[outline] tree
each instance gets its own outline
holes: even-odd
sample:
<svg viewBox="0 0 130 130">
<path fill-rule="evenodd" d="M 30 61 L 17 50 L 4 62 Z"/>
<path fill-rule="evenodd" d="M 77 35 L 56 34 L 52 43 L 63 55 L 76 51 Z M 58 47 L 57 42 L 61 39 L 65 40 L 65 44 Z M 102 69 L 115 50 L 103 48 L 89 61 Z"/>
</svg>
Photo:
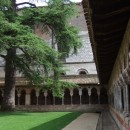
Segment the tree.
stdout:
<svg viewBox="0 0 130 130">
<path fill-rule="evenodd" d="M 46 9 L 44 8 L 32 8 L 26 9 L 22 11 L 22 15 L 18 15 L 17 6 L 21 5 L 26 3 L 16 4 L 16 0 L 6 0 L 5 2 L 1 3 L 0 8 L 0 37 L 1 35 L 0 44 L 0 56 L 5 59 L 5 76 L 4 97 L 3 102 L 1 108 L 4 111 L 10 111 L 14 110 L 15 106 L 14 96 L 15 92 L 15 82 L 16 70 L 18 70 L 24 74 L 27 79 L 31 81 L 35 86 L 39 86 L 43 83 L 46 83 L 48 87 L 55 91 L 57 93 L 62 90 L 60 88 L 66 87 L 66 85 L 61 85 L 58 79 L 61 68 L 59 60 L 59 54 L 44 41 L 35 34 L 32 27 L 38 23 L 43 23 L 44 27 L 49 27 L 52 31 L 52 37 L 54 37 L 56 42 L 54 43 L 54 39 L 52 38 L 53 44 L 55 44 L 57 44 L 59 52 L 64 52 L 64 57 L 68 55 L 71 49 L 73 49 L 75 53 L 80 44 L 79 39 L 80 38 L 76 37 L 78 31 L 71 27 L 66 24 L 69 13 L 73 11 L 71 9 L 69 5 L 65 6 L 63 0 L 53 0 L 49 1 L 49 5 Z M 46 72 L 54 71 L 54 79 L 49 79 Z M 36 6 L 28 2 L 31 6 L 35 7 Z M 54 83 L 56 84 L 53 87 L 52 84 Z M 66 10 L 70 8 L 70 11 Z M 63 81 L 62 84 L 66 84 Z M 70 85 L 73 86 L 73 84 Z M 63 40 L 64 37 L 64 42 Z"/>
</svg>

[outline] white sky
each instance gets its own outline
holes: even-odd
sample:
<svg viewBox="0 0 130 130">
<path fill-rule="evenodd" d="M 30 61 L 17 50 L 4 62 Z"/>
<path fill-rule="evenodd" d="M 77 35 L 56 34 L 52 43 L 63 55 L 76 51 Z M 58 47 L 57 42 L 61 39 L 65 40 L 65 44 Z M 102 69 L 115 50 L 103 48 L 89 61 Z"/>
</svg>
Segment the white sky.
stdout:
<svg viewBox="0 0 130 130">
<path fill-rule="evenodd" d="M 29 1 L 32 1 L 32 3 L 35 3 L 36 4 L 36 6 L 43 6 L 44 5 L 45 7 L 46 3 L 45 2 L 41 2 L 42 0 L 37 0 L 37 1 L 39 1 L 39 2 L 33 2 L 33 0 L 16 0 L 17 1 L 17 3 L 21 3 L 21 2 L 29 2 Z M 82 0 L 71 0 L 72 2 L 81 2 Z M 36 0 L 35 1 L 36 1 Z M 43 0 L 44 1 L 44 0 Z"/>
</svg>

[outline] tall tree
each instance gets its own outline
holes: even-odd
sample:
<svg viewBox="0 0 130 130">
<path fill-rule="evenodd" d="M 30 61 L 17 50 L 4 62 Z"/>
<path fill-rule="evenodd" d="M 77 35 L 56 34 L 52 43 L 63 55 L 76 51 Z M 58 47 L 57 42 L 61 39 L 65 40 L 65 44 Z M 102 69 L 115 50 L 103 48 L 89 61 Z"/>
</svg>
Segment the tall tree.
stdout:
<svg viewBox="0 0 130 130">
<path fill-rule="evenodd" d="M 59 54 L 50 47 L 45 41 L 34 34 L 33 28 L 35 24 L 41 23 L 45 26 L 52 30 L 52 35 L 55 40 L 53 40 L 53 46 L 57 44 L 59 52 L 63 52 L 65 58 L 69 53 L 72 50 L 76 51 L 81 44 L 77 35 L 77 30 L 67 25 L 67 18 L 69 18 L 73 11 L 70 5 L 64 5 L 63 0 L 52 0 L 48 2 L 48 7 L 44 8 L 33 8 L 25 9 L 25 13 L 24 11 L 18 12 L 22 14 L 18 15 L 17 6 L 25 4 L 25 3 L 16 4 L 16 0 L 7 0 L 1 3 L 0 8 L 0 38 L 1 36 L 0 43 L 0 56 L 5 59 L 5 76 L 4 97 L 3 102 L 1 108 L 4 111 L 10 111 L 14 110 L 15 106 L 14 96 L 15 94 L 15 84 L 16 70 L 18 70 L 24 74 L 26 78 L 30 80 L 36 86 L 42 83 L 46 83 L 46 85 L 57 93 L 61 91 L 60 86 L 62 89 L 64 82 L 58 82 L 59 73 L 61 69 L 60 70 Z M 55 72 L 53 80 L 47 78 L 44 72 L 49 72 L 53 70 Z M 35 5 L 31 3 L 26 3 L 31 6 L 35 7 Z M 69 86 L 67 83 L 64 87 Z M 53 82 L 55 85 L 53 86 Z"/>
</svg>

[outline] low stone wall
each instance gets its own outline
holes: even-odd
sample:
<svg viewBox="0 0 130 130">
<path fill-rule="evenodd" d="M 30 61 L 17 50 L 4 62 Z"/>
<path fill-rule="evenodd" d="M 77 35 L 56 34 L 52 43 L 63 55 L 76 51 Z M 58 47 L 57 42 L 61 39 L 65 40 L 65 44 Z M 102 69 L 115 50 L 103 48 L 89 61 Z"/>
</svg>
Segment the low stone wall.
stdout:
<svg viewBox="0 0 130 130">
<path fill-rule="evenodd" d="M 110 107 L 110 110 L 111 114 L 116 122 L 118 126 L 120 129 L 121 130 L 130 130 L 130 117 L 126 117 L 121 113 L 115 110 L 114 108 Z"/>
<path fill-rule="evenodd" d="M 106 105 L 25 105 L 27 106 L 23 105 L 19 105 L 21 106 L 16 106 L 16 110 L 25 111 L 75 111 L 90 112 L 99 112 L 108 108 L 108 106 Z"/>
</svg>

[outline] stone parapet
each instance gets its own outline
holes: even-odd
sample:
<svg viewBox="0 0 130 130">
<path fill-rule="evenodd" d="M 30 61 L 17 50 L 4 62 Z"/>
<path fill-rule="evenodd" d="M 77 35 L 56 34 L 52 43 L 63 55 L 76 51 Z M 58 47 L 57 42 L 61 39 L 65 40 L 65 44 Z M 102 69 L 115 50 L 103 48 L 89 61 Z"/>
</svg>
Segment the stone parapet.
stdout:
<svg viewBox="0 0 130 130">
<path fill-rule="evenodd" d="M 47 106 L 43 105 L 45 106 L 41 105 L 36 105 L 38 106 L 34 105 L 25 105 L 27 106 L 23 105 L 19 105 L 21 106 L 16 106 L 16 110 L 29 111 L 75 111 L 90 112 L 102 112 L 100 111 L 105 110 L 109 107 L 106 105 L 45 105 Z"/>
</svg>

